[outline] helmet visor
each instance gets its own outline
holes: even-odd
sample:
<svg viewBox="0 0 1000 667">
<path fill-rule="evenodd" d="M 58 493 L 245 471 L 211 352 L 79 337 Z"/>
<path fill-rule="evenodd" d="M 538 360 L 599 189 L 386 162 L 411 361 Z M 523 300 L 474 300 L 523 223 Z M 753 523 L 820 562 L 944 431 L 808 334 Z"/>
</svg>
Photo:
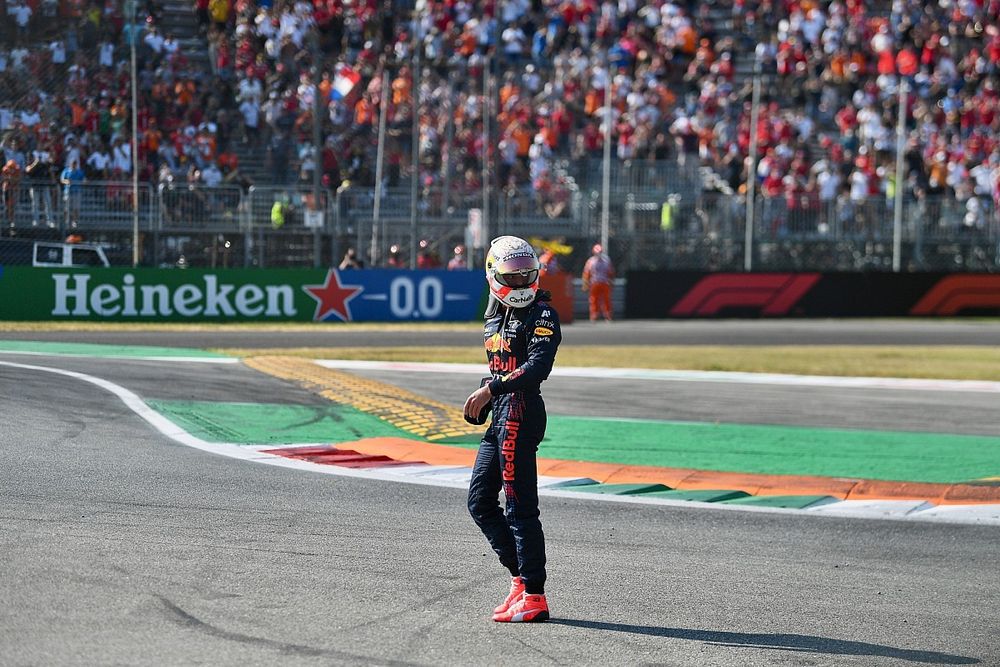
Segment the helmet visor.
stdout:
<svg viewBox="0 0 1000 667">
<path fill-rule="evenodd" d="M 497 281 L 504 285 L 513 288 L 525 288 L 531 285 L 537 279 L 538 273 L 538 269 L 533 269 L 524 273 L 519 273 L 497 274 Z"/>
<path fill-rule="evenodd" d="M 506 286 L 514 288 L 521 288 L 528 287 L 538 279 L 538 260 L 532 256 L 521 256 L 508 259 L 502 262 L 498 262 L 495 268 L 495 274 L 498 282 Z"/>
</svg>

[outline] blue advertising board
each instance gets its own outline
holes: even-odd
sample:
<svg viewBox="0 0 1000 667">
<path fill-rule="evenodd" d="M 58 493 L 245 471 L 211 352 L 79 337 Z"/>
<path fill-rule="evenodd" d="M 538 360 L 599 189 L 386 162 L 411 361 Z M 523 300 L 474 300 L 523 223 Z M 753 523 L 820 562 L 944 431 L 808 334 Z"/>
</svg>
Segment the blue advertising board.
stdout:
<svg viewBox="0 0 1000 667">
<path fill-rule="evenodd" d="M 482 317 L 486 295 L 485 282 L 480 272 L 436 270 L 377 270 L 345 271 L 329 270 L 323 284 L 302 286 L 304 290 L 316 301 L 316 309 L 313 315 L 313 321 L 468 321 Z"/>
<path fill-rule="evenodd" d="M 483 273 L 475 271 L 418 270 L 234 269 L 68 268 L 0 267 L 0 320 L 176 321 L 276 321 L 370 322 L 469 321 L 481 318 L 487 299 L 487 291 Z"/>
</svg>

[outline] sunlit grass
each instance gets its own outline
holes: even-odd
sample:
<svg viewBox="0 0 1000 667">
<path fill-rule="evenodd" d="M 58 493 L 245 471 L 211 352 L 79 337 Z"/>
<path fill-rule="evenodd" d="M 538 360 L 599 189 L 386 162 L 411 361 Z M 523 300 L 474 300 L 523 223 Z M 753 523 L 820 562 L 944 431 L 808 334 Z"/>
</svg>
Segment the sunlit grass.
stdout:
<svg viewBox="0 0 1000 667">
<path fill-rule="evenodd" d="M 989 346 L 665 346 L 564 345 L 558 354 L 558 365 L 570 366 L 702 370 L 826 375 L 995 380 L 1000 381 L 1000 348 Z M 270 332 L 281 333 L 350 331 L 354 332 L 433 331 L 480 331 L 482 323 L 195 323 L 9 322 L 0 322 L 0 332 L 67 331 L 166 332 Z M 237 356 L 280 354 L 317 358 L 423 362 L 484 363 L 484 350 L 474 345 L 456 347 L 341 347 L 262 349 L 223 348 L 214 351 Z"/>
</svg>

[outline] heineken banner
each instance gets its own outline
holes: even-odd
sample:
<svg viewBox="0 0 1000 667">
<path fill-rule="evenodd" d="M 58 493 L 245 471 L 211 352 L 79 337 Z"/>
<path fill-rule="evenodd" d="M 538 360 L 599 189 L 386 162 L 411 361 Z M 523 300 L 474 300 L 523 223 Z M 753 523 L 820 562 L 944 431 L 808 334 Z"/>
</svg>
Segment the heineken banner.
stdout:
<svg viewBox="0 0 1000 667">
<path fill-rule="evenodd" d="M 29 267 L 0 267 L 0 320 L 176 321 L 323 321 L 330 322 L 445 321 L 467 321 L 482 318 L 488 293 L 481 272 L 432 270 L 414 271 L 384 270 L 253 270 L 231 269 L 209 270 L 95 268 L 91 269 L 48 269 Z"/>
</svg>

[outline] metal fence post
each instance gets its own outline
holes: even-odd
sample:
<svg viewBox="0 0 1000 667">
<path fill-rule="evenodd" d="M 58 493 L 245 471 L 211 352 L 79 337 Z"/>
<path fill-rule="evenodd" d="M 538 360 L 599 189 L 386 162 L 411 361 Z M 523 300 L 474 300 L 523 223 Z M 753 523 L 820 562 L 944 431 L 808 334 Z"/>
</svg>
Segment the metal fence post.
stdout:
<svg viewBox="0 0 1000 667">
<path fill-rule="evenodd" d="M 252 256 L 254 244 L 254 238 L 253 234 L 254 226 L 254 218 L 253 214 L 254 208 L 253 202 L 256 191 L 256 187 L 252 184 L 248 189 L 246 197 L 245 208 L 244 249 L 244 266 L 248 268 L 252 265 Z"/>
</svg>

